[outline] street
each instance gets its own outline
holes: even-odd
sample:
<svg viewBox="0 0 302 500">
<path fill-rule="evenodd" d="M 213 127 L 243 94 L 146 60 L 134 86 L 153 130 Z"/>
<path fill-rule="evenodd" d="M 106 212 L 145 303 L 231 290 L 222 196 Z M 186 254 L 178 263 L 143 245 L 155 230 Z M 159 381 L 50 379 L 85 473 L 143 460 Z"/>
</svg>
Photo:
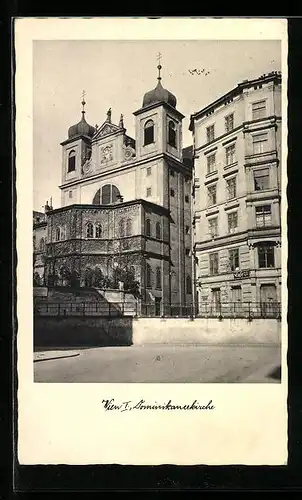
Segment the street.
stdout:
<svg viewBox="0 0 302 500">
<path fill-rule="evenodd" d="M 273 345 L 157 345 L 146 345 L 148 346 L 109 347 L 62 349 L 47 351 L 34 352 L 34 376 L 35 382 L 49 382 L 64 383 L 68 382 L 89 383 L 183 383 L 280 383 L 281 348 Z"/>
</svg>

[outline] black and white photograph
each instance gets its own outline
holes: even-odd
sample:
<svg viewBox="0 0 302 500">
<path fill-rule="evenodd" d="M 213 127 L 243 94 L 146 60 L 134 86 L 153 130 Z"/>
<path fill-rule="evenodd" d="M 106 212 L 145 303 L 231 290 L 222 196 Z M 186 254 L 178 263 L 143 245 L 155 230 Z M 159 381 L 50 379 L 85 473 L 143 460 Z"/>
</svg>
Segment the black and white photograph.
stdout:
<svg viewBox="0 0 302 500">
<path fill-rule="evenodd" d="M 281 244 L 282 106 L 281 43 L 276 41 L 33 41 L 34 156 L 33 267 L 35 382 L 245 382 L 278 383 L 281 379 Z"/>
<path fill-rule="evenodd" d="M 286 463 L 287 235 L 286 231 L 287 111 L 286 21 L 282 20 L 183 19 L 69 19 L 20 19 L 16 24 L 16 115 L 18 343 L 20 463 L 75 464 L 115 463 L 122 464 L 282 464 Z M 195 446 L 198 435 L 204 445 Z"/>
</svg>

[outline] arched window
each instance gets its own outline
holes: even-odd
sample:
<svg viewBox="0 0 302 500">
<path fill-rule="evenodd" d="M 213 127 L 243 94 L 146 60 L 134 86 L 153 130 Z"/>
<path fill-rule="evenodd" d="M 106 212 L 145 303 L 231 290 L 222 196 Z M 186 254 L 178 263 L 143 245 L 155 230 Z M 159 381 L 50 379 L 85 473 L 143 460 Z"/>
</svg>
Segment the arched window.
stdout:
<svg viewBox="0 0 302 500">
<path fill-rule="evenodd" d="M 126 236 L 131 236 L 132 234 L 132 223 L 131 219 L 127 219 L 126 222 Z"/>
<path fill-rule="evenodd" d="M 45 251 L 45 241 L 43 237 L 42 237 L 40 241 L 40 246 L 39 244 L 40 248 L 40 251 L 43 252 Z"/>
<path fill-rule="evenodd" d="M 156 237 L 157 239 L 161 239 L 161 225 L 158 221 L 156 224 Z"/>
<path fill-rule="evenodd" d="M 156 287 L 157 289 L 161 289 L 162 288 L 161 281 L 161 271 L 160 267 L 157 267 L 156 270 Z"/>
<path fill-rule="evenodd" d="M 102 188 L 98 190 L 94 196 L 92 204 L 97 205 L 101 204 L 108 205 L 108 204 L 117 203 L 121 198 L 121 196 L 118 188 L 114 185 L 110 184 L 105 184 Z"/>
<path fill-rule="evenodd" d="M 95 238 L 101 238 L 102 236 L 102 225 L 99 223 L 98 222 L 95 226 Z"/>
<path fill-rule="evenodd" d="M 93 286 L 93 282 L 94 274 L 92 269 L 90 268 L 86 268 L 84 276 L 85 284 L 86 287 L 91 287 Z"/>
<path fill-rule="evenodd" d="M 134 266 L 130 266 L 129 271 L 130 274 L 133 280 L 135 280 L 135 268 Z"/>
<path fill-rule="evenodd" d="M 56 227 L 55 234 L 55 240 L 58 241 L 60 240 L 61 235 L 61 231 L 60 227 Z"/>
<path fill-rule="evenodd" d="M 60 240 L 65 240 L 66 238 L 66 227 L 64 226 L 59 229 L 61 229 Z"/>
<path fill-rule="evenodd" d="M 125 220 L 122 218 L 119 222 L 119 235 L 120 237 L 124 237 L 125 235 Z"/>
<path fill-rule="evenodd" d="M 169 121 L 168 130 L 168 144 L 175 148 L 176 148 L 176 127 L 174 122 L 173 121 Z"/>
<path fill-rule="evenodd" d="M 75 171 L 76 165 L 76 152 L 73 150 L 69 152 L 68 159 L 68 173 L 71 172 Z"/>
<path fill-rule="evenodd" d="M 192 294 L 192 281 L 190 276 L 188 275 L 186 278 L 186 293 L 188 294 Z"/>
<path fill-rule="evenodd" d="M 145 230 L 146 236 L 151 236 L 151 223 L 150 219 L 146 219 L 145 224 Z"/>
<path fill-rule="evenodd" d="M 154 142 L 154 124 L 152 120 L 148 120 L 145 125 L 144 128 L 144 145 L 146 145 L 150 144 Z"/>
<path fill-rule="evenodd" d="M 88 224 L 87 222 L 86 229 L 86 237 L 89 238 L 93 238 L 94 234 L 92 233 L 94 233 L 93 228 L 93 224 L 89 222 Z"/>
<path fill-rule="evenodd" d="M 151 288 L 152 286 L 152 272 L 151 267 L 147 262 L 146 267 L 146 288 Z"/>
</svg>

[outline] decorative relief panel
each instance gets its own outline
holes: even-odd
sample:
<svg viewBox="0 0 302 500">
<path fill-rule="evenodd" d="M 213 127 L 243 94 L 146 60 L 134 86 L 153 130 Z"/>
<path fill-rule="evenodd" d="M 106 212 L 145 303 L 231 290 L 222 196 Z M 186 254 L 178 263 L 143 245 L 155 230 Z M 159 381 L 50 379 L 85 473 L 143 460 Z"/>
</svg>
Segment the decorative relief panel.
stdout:
<svg viewBox="0 0 302 500">
<path fill-rule="evenodd" d="M 136 154 L 136 150 L 129 145 L 123 147 L 124 151 L 124 159 L 125 161 L 129 161 L 135 158 Z"/>
<path fill-rule="evenodd" d="M 101 148 L 100 155 L 100 162 L 103 163 L 113 160 L 113 146 L 112 144 Z"/>
<path fill-rule="evenodd" d="M 109 125 L 105 125 L 100 131 L 99 129 L 98 136 L 103 136 L 116 132 L 117 128 Z"/>
</svg>

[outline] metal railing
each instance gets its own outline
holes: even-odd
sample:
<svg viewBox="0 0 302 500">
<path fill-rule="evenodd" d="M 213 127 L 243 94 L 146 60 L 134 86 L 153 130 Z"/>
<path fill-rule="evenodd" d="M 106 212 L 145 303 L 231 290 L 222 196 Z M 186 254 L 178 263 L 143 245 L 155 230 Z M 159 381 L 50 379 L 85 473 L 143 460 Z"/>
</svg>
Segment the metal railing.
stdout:
<svg viewBox="0 0 302 500">
<path fill-rule="evenodd" d="M 245 318 L 250 320 L 258 318 L 270 318 L 281 319 L 281 304 L 277 302 L 202 302 L 195 309 L 192 305 L 151 303 L 103 302 L 51 302 L 45 301 L 34 304 L 34 314 L 41 316 L 98 316 L 109 317 L 126 316 L 157 317 L 202 318 Z"/>
<path fill-rule="evenodd" d="M 34 304 L 34 314 L 40 316 L 99 316 L 108 317 L 129 316 L 133 316 L 137 315 L 137 303 L 117 302 L 75 302 L 71 303 L 67 302 L 44 302 Z"/>
<path fill-rule="evenodd" d="M 188 305 L 184 306 L 179 304 L 163 305 L 159 308 L 157 304 L 141 304 L 140 316 L 147 317 L 161 316 L 162 317 L 188 317 L 192 318 L 196 317 L 211 318 L 217 318 L 221 319 L 226 318 L 246 318 L 251 320 L 254 318 L 272 318 L 281 319 L 281 304 L 277 302 L 203 302 L 194 308 L 193 305 Z"/>
</svg>

